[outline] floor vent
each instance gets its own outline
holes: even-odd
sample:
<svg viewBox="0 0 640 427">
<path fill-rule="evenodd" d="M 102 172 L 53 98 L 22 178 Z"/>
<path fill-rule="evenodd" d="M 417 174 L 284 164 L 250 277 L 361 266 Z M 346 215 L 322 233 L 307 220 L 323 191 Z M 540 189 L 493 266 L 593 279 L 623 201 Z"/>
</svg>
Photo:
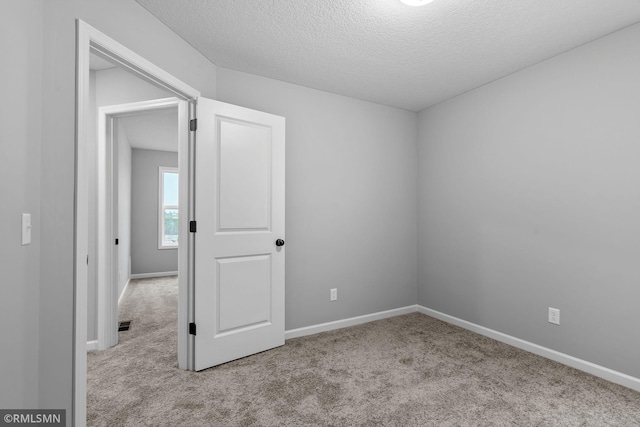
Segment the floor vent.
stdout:
<svg viewBox="0 0 640 427">
<path fill-rule="evenodd" d="M 130 328 L 131 321 L 122 321 L 124 322 L 119 322 L 119 326 L 118 331 L 128 331 Z"/>
</svg>

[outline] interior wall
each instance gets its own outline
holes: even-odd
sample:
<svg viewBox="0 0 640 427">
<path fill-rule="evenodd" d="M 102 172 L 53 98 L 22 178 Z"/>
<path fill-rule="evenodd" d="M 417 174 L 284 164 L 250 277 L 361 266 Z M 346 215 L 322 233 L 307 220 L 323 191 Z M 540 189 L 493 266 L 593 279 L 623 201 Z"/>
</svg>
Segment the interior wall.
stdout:
<svg viewBox="0 0 640 427">
<path fill-rule="evenodd" d="M 286 324 L 287 330 L 415 304 L 417 277 L 416 255 L 417 241 L 417 114 L 410 112 L 328 93 L 219 67 L 218 72 L 218 100 L 283 116 L 286 120 Z M 330 288 L 338 288 L 338 301 L 329 302 Z"/>
<path fill-rule="evenodd" d="M 38 12 L 30 12 L 29 20 L 36 16 L 35 22 L 22 19 L 33 35 L 43 30 L 43 55 L 42 110 L 42 134 L 46 136 L 41 145 L 41 155 L 48 160 L 42 163 L 39 188 L 29 188 L 31 196 L 42 201 L 40 269 L 34 268 L 33 273 L 40 278 L 39 328 L 20 325 L 13 334 L 33 340 L 33 331 L 39 330 L 39 344 L 37 361 L 39 372 L 39 406 L 64 409 L 71 415 L 73 366 L 74 203 L 76 37 L 76 19 L 81 19 L 191 86 L 201 91 L 204 96 L 216 98 L 216 67 L 172 31 L 132 0 L 89 1 L 83 0 L 47 0 L 44 4 L 43 19 L 38 19 Z M 30 124 L 36 116 L 24 111 L 20 117 Z M 22 49 L 29 58 L 38 53 L 38 47 L 33 50 Z M 15 69 L 22 73 L 29 69 L 29 63 L 24 63 Z M 28 359 L 30 354 L 20 349 L 16 355 Z M 19 48 L 24 46 L 12 38 L 11 43 Z M 8 13 L 8 20 L 16 20 L 13 13 Z M 39 105 L 36 97 L 29 105 Z M 71 424 L 71 416 L 67 416 L 67 425 Z M 27 81 L 35 84 L 36 77 Z M 14 176 L 22 176 L 24 170 Z M 36 28 L 43 22 L 42 29 Z"/>
<path fill-rule="evenodd" d="M 158 249 L 158 232 L 159 220 L 158 216 L 159 200 L 159 167 L 178 167 L 178 153 L 154 150 L 132 149 L 132 190 L 131 194 L 132 202 L 132 223 L 132 251 L 131 274 L 174 272 L 178 271 L 178 248 L 164 249 Z"/>
<path fill-rule="evenodd" d="M 144 80 L 121 67 L 116 67 L 95 72 L 96 82 L 96 102 L 98 107 L 116 105 L 149 100 L 158 99 L 174 96 L 171 92 L 156 86 Z"/>
<path fill-rule="evenodd" d="M 19 405 L 66 409 L 71 414 L 72 384 L 75 108 L 75 19 L 81 18 L 209 97 L 226 101 L 287 116 L 287 329 L 415 303 L 416 287 L 416 114 L 227 70 L 217 86 L 217 68 L 134 1 L 36 0 L 2 2 L 2 50 L 14 59 L 0 68 L 22 108 L 11 108 L 10 125 L 0 127 L 15 145 L 1 147 L 15 162 L 4 170 L 11 171 L 10 199 L 43 216 L 34 219 L 34 245 L 1 250 L 12 282 L 24 285 L 2 301 L 2 317 L 11 316 L 12 329 L 1 333 L 12 345 L 6 353 L 12 362 L 1 368 L 4 382 L 22 382 L 14 388 L 2 387 L 3 401 Z M 430 109 L 420 115 L 420 302 L 424 305 L 640 377 L 628 361 L 638 350 L 633 329 L 636 273 L 630 266 L 637 257 L 638 225 L 630 220 L 638 217 L 637 168 L 631 169 L 635 147 L 629 135 L 637 136 L 635 121 L 638 62 L 632 41 L 639 37 L 636 26 Z M 563 325 L 551 330 L 545 320 L 548 299 L 562 310 Z M 10 207 L 7 236 L 17 237 L 19 208 Z M 328 288 L 338 287 L 338 302 L 328 303 Z"/>
<path fill-rule="evenodd" d="M 0 49 L 3 59 L 0 69 L 0 80 L 6 101 L 0 104 L 0 157 L 3 161 L 0 170 L 0 193 L 2 202 L 0 228 L 3 243 L 0 247 L 0 258 L 2 262 L 2 285 L 0 289 L 0 352 L 2 362 L 0 366 L 0 408 L 38 408 L 39 300 L 39 274 L 41 239 L 40 171 L 41 163 L 40 149 L 42 105 L 43 1 L 8 0 L 0 2 Z M 30 213 L 32 226 L 31 232 L 32 244 L 21 246 L 21 213 Z"/>
<path fill-rule="evenodd" d="M 121 295 L 130 277 L 131 265 L 130 266 L 131 251 L 132 193 L 132 149 L 126 134 L 120 123 L 116 119 L 118 154 L 118 239 L 118 299 Z"/>
<path fill-rule="evenodd" d="M 640 25 L 636 25 L 595 41 L 423 111 L 420 115 L 419 148 L 419 304 L 436 310 L 638 378 L 640 374 L 640 342 L 637 338 L 640 271 L 637 264 L 640 257 L 640 121 L 638 117 L 640 109 Z M 561 309 L 561 326 L 547 323 L 548 306 Z"/>
</svg>

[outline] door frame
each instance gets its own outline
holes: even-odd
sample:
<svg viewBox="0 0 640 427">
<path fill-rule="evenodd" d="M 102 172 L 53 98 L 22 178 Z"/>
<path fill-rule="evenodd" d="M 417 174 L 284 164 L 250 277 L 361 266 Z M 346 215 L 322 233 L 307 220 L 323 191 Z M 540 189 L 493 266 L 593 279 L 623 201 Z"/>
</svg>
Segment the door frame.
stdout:
<svg viewBox="0 0 640 427">
<path fill-rule="evenodd" d="M 178 256 L 179 285 L 178 304 L 178 332 L 179 366 L 184 369 L 193 369 L 193 337 L 187 334 L 187 325 L 193 318 L 193 279 L 192 275 L 193 251 L 193 237 L 185 230 L 193 214 L 193 160 L 194 132 L 189 131 L 188 121 L 195 117 L 197 99 L 201 93 L 78 18 L 76 22 L 76 118 L 74 212 L 74 290 L 72 384 L 72 425 L 79 427 L 86 425 L 87 359 L 87 320 L 88 226 L 88 180 L 89 168 L 88 149 L 91 117 L 89 113 L 90 97 L 90 54 L 94 53 L 116 63 L 147 81 L 171 92 L 179 99 L 189 103 L 188 111 L 179 117 L 179 169 L 186 172 L 187 179 L 182 179 L 184 186 L 180 186 L 179 206 L 188 206 L 188 215 L 181 215 L 180 226 L 188 236 L 188 241 L 184 242 Z"/>
<path fill-rule="evenodd" d="M 116 345 L 118 341 L 118 304 L 119 296 L 117 292 L 119 286 L 118 273 L 118 247 L 114 243 L 115 239 L 119 238 L 117 190 L 117 176 L 118 166 L 117 147 L 114 142 L 115 138 L 114 122 L 117 118 L 156 111 L 163 111 L 169 109 L 177 109 L 180 124 L 188 121 L 188 103 L 175 97 L 160 99 L 99 107 L 98 112 L 98 156 L 97 181 L 98 185 L 97 232 L 98 251 L 97 258 L 97 346 L 100 351 Z M 186 346 L 178 348 L 179 367 L 186 367 Z M 188 237 L 185 227 L 180 227 L 179 232 L 179 241 L 187 241 Z M 179 193 L 189 193 L 186 181 L 185 188 L 181 188 Z M 180 206 L 187 213 L 188 205 Z"/>
</svg>

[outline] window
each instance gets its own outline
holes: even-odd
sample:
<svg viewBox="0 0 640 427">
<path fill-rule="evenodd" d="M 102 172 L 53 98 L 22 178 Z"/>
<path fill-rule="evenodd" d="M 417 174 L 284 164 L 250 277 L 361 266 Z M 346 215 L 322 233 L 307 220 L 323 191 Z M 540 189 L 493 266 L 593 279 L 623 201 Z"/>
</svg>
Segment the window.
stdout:
<svg viewBox="0 0 640 427">
<path fill-rule="evenodd" d="M 178 226 L 179 222 L 178 197 L 178 169 L 169 167 L 159 167 L 159 216 L 158 220 L 159 226 L 159 249 L 169 249 L 178 247 Z"/>
</svg>

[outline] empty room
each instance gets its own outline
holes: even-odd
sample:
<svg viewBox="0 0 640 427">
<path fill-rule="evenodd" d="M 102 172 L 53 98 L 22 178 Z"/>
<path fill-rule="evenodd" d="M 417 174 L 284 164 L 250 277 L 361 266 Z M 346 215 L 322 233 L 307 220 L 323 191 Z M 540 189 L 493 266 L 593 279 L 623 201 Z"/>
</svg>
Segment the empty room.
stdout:
<svg viewBox="0 0 640 427">
<path fill-rule="evenodd" d="M 62 416 L 55 426 L 202 425 L 411 425 L 640 426 L 640 119 L 640 3 L 630 0 L 592 1 L 333 0 L 329 1 L 9 0 L 0 3 L 3 89 L 8 96 L 2 111 L 2 233 L 8 244 L 2 246 L 0 409 L 5 423 Z M 136 140 L 129 111 L 170 107 L 171 115 L 145 126 L 151 136 L 170 121 L 177 127 L 170 158 L 147 165 L 162 150 Z M 163 194 L 163 171 L 179 174 L 172 197 Z M 145 199 L 151 213 L 136 220 L 134 209 Z M 135 243 L 142 231 L 151 249 L 148 254 Z M 112 136 L 127 133 L 125 152 Z M 146 90 L 134 89 L 121 82 L 135 80 Z M 117 331 L 120 321 L 130 321 L 130 330 Z M 138 190 L 143 178 L 153 185 Z"/>
</svg>

